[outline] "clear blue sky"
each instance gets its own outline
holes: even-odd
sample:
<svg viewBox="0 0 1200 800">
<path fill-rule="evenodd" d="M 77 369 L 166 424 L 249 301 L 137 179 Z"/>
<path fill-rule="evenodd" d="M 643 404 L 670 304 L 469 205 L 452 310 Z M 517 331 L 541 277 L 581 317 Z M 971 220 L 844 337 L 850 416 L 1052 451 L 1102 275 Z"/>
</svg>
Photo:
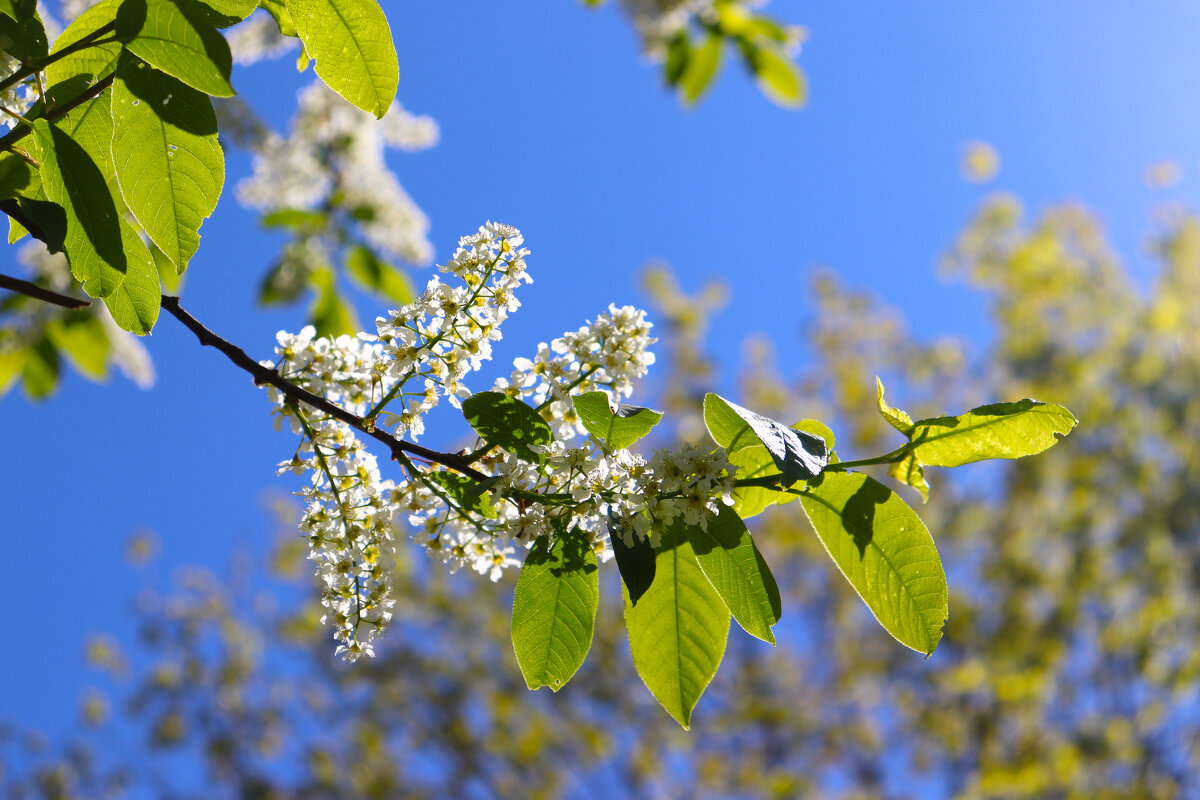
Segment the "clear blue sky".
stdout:
<svg viewBox="0 0 1200 800">
<path fill-rule="evenodd" d="M 739 341 L 756 330 L 775 336 L 786 371 L 804 362 L 799 323 L 809 308 L 802 279 L 813 265 L 833 266 L 852 285 L 871 286 L 905 311 L 918 334 L 985 337 L 978 297 L 936 278 L 935 260 L 989 189 L 1013 190 L 1034 209 L 1075 198 L 1095 207 L 1144 280 L 1152 275 L 1140 254 L 1152 204 L 1167 197 L 1189 201 L 1200 184 L 1200 5 L 1179 0 L 1143 5 L 1075 0 L 977 3 L 771 3 L 775 15 L 811 28 L 801 62 L 812 86 L 810 104 L 800 112 L 786 112 L 765 101 L 734 63 L 699 109 L 684 111 L 639 58 L 633 33 L 614 7 L 592 12 L 571 1 L 404 3 L 384 0 L 400 52 L 400 103 L 438 119 L 443 139 L 433 151 L 391 157 L 403 184 L 431 217 L 438 260 L 444 262 L 458 236 L 490 218 L 517 225 L 526 233 L 534 284 L 509 324 L 499 356 L 505 364 L 613 302 L 640 303 L 634 276 L 647 259 L 665 258 L 692 288 L 708 276 L 726 276 L 734 294 L 714 339 L 726 368 L 736 366 Z M 269 537 L 262 493 L 296 486 L 274 476 L 274 465 L 294 451 L 294 438 L 271 429 L 266 398 L 239 372 L 165 316 L 148 342 L 159 373 L 158 386 L 145 393 L 118 378 L 100 387 L 70 375 L 53 400 L 32 407 L 18 394 L 0 400 L 5 456 L 0 464 L 1 615 L 0 716 L 58 734 L 74 725 L 76 703 L 88 680 L 79 645 L 88 632 L 111 630 L 127 638 L 137 578 L 121 561 L 122 542 L 139 526 L 156 530 L 163 543 L 159 577 L 181 564 L 200 563 L 223 571 L 238 546 L 260 553 Z M 183 304 L 209 325 L 259 358 L 269 356 L 275 330 L 300 326 L 302 310 L 265 313 L 253 306 L 254 287 L 277 245 L 227 193 L 189 270 Z M 235 86 L 280 129 L 291 112 L 293 91 L 311 80 L 284 61 L 235 72 Z M 957 173 L 961 144 L 970 138 L 991 142 L 1004 160 L 998 180 L 982 188 L 965 183 Z M 1145 166 L 1169 157 L 1181 162 L 1186 180 L 1169 195 L 1148 192 L 1140 180 Z M 245 154 L 230 153 L 228 188 L 249 170 Z"/>
</svg>

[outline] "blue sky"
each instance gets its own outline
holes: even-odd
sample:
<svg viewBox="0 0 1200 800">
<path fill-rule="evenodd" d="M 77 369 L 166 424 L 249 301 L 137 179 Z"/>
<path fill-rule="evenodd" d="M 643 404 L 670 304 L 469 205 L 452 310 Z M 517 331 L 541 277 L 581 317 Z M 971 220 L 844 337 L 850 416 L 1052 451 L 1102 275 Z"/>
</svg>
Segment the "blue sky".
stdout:
<svg viewBox="0 0 1200 800">
<path fill-rule="evenodd" d="M 431 218 L 437 259 L 445 262 L 458 236 L 493 218 L 525 231 L 534 281 L 507 327 L 497 360 L 504 365 L 612 303 L 640 303 L 635 274 L 651 258 L 666 259 L 689 288 L 718 275 L 732 284 L 732 302 L 718 320 L 714 345 L 726 369 L 736 368 L 741 339 L 762 330 L 775 338 L 786 373 L 805 361 L 800 322 L 809 310 L 803 277 L 817 264 L 832 267 L 851 285 L 873 288 L 906 313 L 916 333 L 986 339 L 980 298 L 936 276 L 936 259 L 989 190 L 1012 190 L 1034 210 L 1070 198 L 1093 206 L 1143 282 L 1154 274 L 1141 253 L 1152 207 L 1165 199 L 1192 202 L 1200 157 L 1200 5 L 1164 0 L 1147 13 L 1132 4 L 1112 2 L 896 3 L 771 3 L 773 13 L 812 32 L 801 59 L 811 87 L 810 103 L 795 113 L 764 101 L 736 63 L 729 62 L 712 94 L 695 110 L 683 110 L 639 56 L 634 35 L 615 7 L 590 12 L 574 1 L 400 3 L 384 0 L 400 55 L 400 103 L 438 119 L 443 138 L 434 150 L 390 158 L 406 189 Z M 129 608 L 140 582 L 121 560 L 122 543 L 135 528 L 152 528 L 162 540 L 159 576 L 182 564 L 201 563 L 223 571 L 239 546 L 260 553 L 270 534 L 262 494 L 295 486 L 274 476 L 274 465 L 294 452 L 293 437 L 272 430 L 266 400 L 244 375 L 165 316 L 147 342 L 160 376 L 148 393 L 118 379 L 99 386 L 70 375 L 54 399 L 33 407 L 19 393 L 0 400 L 6 455 L 0 468 L 2 638 L 0 716 L 56 734 L 69 729 L 89 674 L 82 668 L 81 640 L 90 631 L 130 632 Z M 300 326 L 303 310 L 263 312 L 253 305 L 254 289 L 277 245 L 232 198 L 232 183 L 249 172 L 245 154 L 230 153 L 226 194 L 189 269 L 183 304 L 207 324 L 257 357 L 269 356 L 275 330 Z M 295 90 L 311 81 L 286 60 L 235 72 L 234 84 L 280 130 L 291 112 Z M 1000 175 L 985 187 L 967 184 L 957 172 L 961 146 L 969 138 L 991 142 L 1003 157 Z M 1185 181 L 1171 193 L 1151 192 L 1141 182 L 1146 165 L 1169 158 L 1180 161 Z"/>
</svg>

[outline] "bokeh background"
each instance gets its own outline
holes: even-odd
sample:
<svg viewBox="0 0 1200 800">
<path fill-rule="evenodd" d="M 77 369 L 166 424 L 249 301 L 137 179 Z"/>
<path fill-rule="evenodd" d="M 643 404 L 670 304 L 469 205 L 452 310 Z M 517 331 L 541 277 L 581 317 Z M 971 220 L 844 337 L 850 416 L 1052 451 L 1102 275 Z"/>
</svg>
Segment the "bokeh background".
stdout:
<svg viewBox="0 0 1200 800">
<path fill-rule="evenodd" d="M 785 622 L 775 650 L 735 631 L 723 666 L 685 734 L 659 709 L 631 671 L 612 574 L 608 575 L 594 650 L 577 679 L 559 695 L 526 693 L 506 638 L 513 576 L 494 586 L 473 575 L 446 576 L 415 549 L 398 566 L 406 593 L 391 640 L 369 665 L 336 664 L 315 615 L 292 503 L 296 479 L 273 474 L 296 443 L 272 428 L 267 401 L 246 377 L 166 317 L 145 342 L 158 377 L 148 392 L 119 377 L 95 384 L 66 369 L 53 396 L 33 403 L 15 389 L 1 399 L 0 614 L 0 784 L 15 796 L 98 796 L 495 796 L 1200 797 L 1200 561 L 1200 224 L 1193 212 L 1200 179 L 1200 9 L 1191 3 L 1056 2 L 815 4 L 775 0 L 764 11 L 809 33 L 798 61 L 809 83 L 807 104 L 789 111 L 766 100 L 733 57 L 697 107 L 685 108 L 644 57 L 629 18 L 615 3 L 385 3 L 401 62 L 400 104 L 437 121 L 440 141 L 421 153 L 388 152 L 388 164 L 429 219 L 436 261 L 446 261 L 458 237 L 491 218 L 523 229 L 533 277 L 480 388 L 509 363 L 612 303 L 647 306 L 663 340 L 640 402 L 670 412 L 661 441 L 696 435 L 697 398 L 712 388 L 768 414 L 829 421 L 844 459 L 872 455 L 895 446 L 874 410 L 874 374 L 884 375 L 892 403 L 929 415 L 1027 395 L 1071 407 L 1081 427 L 1053 451 L 1011 465 L 932 473 L 933 497 L 920 510 L 941 548 L 952 590 L 946 639 L 928 662 L 891 641 L 831 567 L 795 505 L 764 514 L 751 526 L 784 591 Z M 275 332 L 305 324 L 304 306 L 258 307 L 259 284 L 285 238 L 233 198 L 253 155 L 229 143 L 227 189 L 181 290 L 185 308 L 256 357 L 269 358 Z M 235 70 L 237 91 L 266 124 L 285 134 L 300 89 L 313 81 L 287 57 Z M 439 415 L 422 443 L 457 447 L 467 428 L 450 413 Z M 349 290 L 363 321 L 387 307 L 374 296 Z"/>
</svg>

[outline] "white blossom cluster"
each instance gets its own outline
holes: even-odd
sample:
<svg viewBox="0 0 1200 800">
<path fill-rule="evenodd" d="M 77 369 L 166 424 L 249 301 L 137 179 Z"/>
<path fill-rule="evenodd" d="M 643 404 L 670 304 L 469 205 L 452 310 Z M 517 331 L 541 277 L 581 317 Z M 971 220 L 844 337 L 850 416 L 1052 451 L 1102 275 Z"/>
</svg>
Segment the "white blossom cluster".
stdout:
<svg viewBox="0 0 1200 800">
<path fill-rule="evenodd" d="M 380 121 L 351 105 L 319 81 L 300 91 L 297 110 L 288 139 L 272 132 L 256 145 L 252 176 L 238 184 L 238 199 L 245 205 L 269 211 L 283 209 L 315 209 L 336 193 L 345 207 L 354 209 L 364 236 L 371 245 L 390 255 L 412 264 L 427 264 L 432 258 L 432 247 L 427 238 L 429 222 L 387 166 L 384 155 L 387 147 L 412 151 L 432 147 L 438 139 L 438 128 L 432 118 L 410 114 L 396 103 Z"/>
<path fill-rule="evenodd" d="M 0 92 L 0 107 L 11 113 L 0 113 L 0 123 L 4 128 L 11 129 L 19 122 L 18 115 L 23 116 L 33 105 L 38 98 L 35 80 L 32 76 L 22 80 Z M 20 69 L 21 65 L 19 61 L 6 53 L 0 53 L 0 79 L 12 76 Z"/>
<path fill-rule="evenodd" d="M 662 60 L 665 56 L 667 47 L 671 40 L 679 31 L 687 28 L 692 18 L 697 16 L 708 21 L 716 21 L 715 0 L 621 0 L 622 9 L 631 20 L 641 40 L 643 54 L 655 60 Z"/>
<path fill-rule="evenodd" d="M 275 59 L 299 47 L 298 38 L 281 35 L 277 22 L 264 10 L 260 9 L 224 33 L 235 63 L 241 65 L 250 65 L 260 61 Z"/>
<path fill-rule="evenodd" d="M 542 536 L 577 530 L 588 536 L 601 561 L 611 555 L 610 534 L 631 545 L 640 537 L 656 538 L 675 519 L 704 527 L 722 502 L 731 503 L 732 473 L 724 451 L 687 446 L 677 452 L 661 450 L 648 461 L 627 450 L 612 450 L 586 432 L 575 411 L 571 395 L 603 389 L 612 398 L 629 397 L 634 383 L 653 362 L 651 327 L 640 310 L 612 305 L 589 324 L 539 347 L 535 358 L 516 358 L 512 374 L 497 381 L 493 389 L 533 405 L 555 434 L 548 444 L 532 446 L 539 459 L 523 460 L 501 448 L 486 448 L 472 466 L 489 478 L 474 496 L 464 488 L 474 481 L 436 465 L 424 469 L 408 462 L 402 479 L 386 481 L 351 427 L 303 404 L 292 406 L 282 392 L 269 387 L 279 425 L 285 417 L 306 439 L 295 457 L 280 468 L 313 475 L 303 494 L 308 502 L 300 527 L 310 538 L 310 558 L 316 563 L 328 622 L 335 627 L 340 654 L 351 659 L 372 652 L 373 639 L 388 622 L 393 604 L 387 562 L 394 547 L 392 523 L 405 519 L 413 529 L 412 537 L 453 571 L 466 566 L 495 580 L 518 561 L 516 554 Z M 444 396 L 457 406 L 470 394 L 462 379 L 489 358 L 501 324 L 519 305 L 513 292 L 528 281 L 520 231 L 491 222 L 461 241 L 452 259 L 439 269 L 456 280 L 431 279 L 418 301 L 377 320 L 376 334 L 318 340 L 311 327 L 277 336 L 275 369 L 285 378 L 368 420 L 381 419 L 397 436 L 415 440 L 424 430 L 424 415 Z"/>
</svg>

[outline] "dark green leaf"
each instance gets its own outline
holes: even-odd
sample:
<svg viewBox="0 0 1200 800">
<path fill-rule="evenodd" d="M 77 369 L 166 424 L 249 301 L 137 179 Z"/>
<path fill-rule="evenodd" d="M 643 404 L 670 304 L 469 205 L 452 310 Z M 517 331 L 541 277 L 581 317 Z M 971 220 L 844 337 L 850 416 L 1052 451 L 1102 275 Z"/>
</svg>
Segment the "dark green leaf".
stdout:
<svg viewBox="0 0 1200 800">
<path fill-rule="evenodd" d="M 29 196 L 31 192 L 35 194 L 40 185 L 38 175 L 24 159 L 12 152 L 0 154 L 0 199 L 14 198 L 20 196 Z"/>
<path fill-rule="evenodd" d="M 797 431 L 748 410 L 712 393 L 705 396 L 704 411 L 706 424 L 715 442 L 731 451 L 760 442 L 770 452 L 782 476 L 781 482 L 784 487 L 818 476 L 828 463 L 828 451 L 822 438 L 803 431 Z"/>
<path fill-rule="evenodd" d="M 678 83 L 687 68 L 690 54 L 690 44 L 686 30 L 681 29 L 674 36 L 668 44 L 664 68 L 664 78 L 667 85 L 673 87 Z"/>
<path fill-rule="evenodd" d="M 3 51 L 25 65 L 29 65 L 33 60 L 44 57 L 48 51 L 48 42 L 43 24 L 39 16 L 35 12 L 18 20 L 0 13 L 0 41 Z M 23 8 L 16 13 L 25 13 L 25 4 L 21 4 Z"/>
<path fill-rule="evenodd" d="M 111 347 L 107 333 L 97 317 L 88 311 L 74 311 L 53 319 L 46 325 L 46 335 L 58 350 L 65 354 L 69 361 L 83 374 L 94 379 L 104 378 L 107 373 L 107 361 Z"/>
<path fill-rule="evenodd" d="M 462 402 L 462 410 L 466 419 L 479 436 L 489 444 L 501 447 L 525 461 L 539 463 L 543 460 L 543 456 L 531 449 L 531 445 L 548 445 L 553 439 L 552 431 L 536 410 L 522 401 L 498 392 L 476 393 Z"/>
<path fill-rule="evenodd" d="M 25 392 L 29 398 L 35 400 L 45 398 L 53 392 L 57 384 L 60 370 L 60 362 L 57 350 L 47 337 L 43 336 L 25 349 L 21 375 Z"/>
<path fill-rule="evenodd" d="M 614 450 L 627 448 L 645 436 L 662 418 L 662 414 L 647 408 L 627 405 L 618 405 L 612 408 L 608 394 L 602 391 L 594 391 L 573 397 L 573 403 L 582 423 L 589 433 L 604 442 Z"/>
<path fill-rule="evenodd" d="M 702 570 L 742 628 L 752 635 L 774 645 L 776 641 L 771 628 L 781 618 L 781 600 L 776 582 L 767 565 L 754 543 L 744 522 L 732 508 L 721 504 L 719 516 L 707 518 L 707 527 L 685 526 L 685 532 Z"/>
<path fill-rule="evenodd" d="M 634 536 L 634 544 L 627 545 L 620 531 L 624 524 L 632 521 L 619 519 L 610 514 L 608 527 L 610 532 L 610 541 L 621 577 L 631 604 L 636 605 L 654 581 L 656 570 L 656 560 L 654 548 L 646 537 Z"/>
<path fill-rule="evenodd" d="M 511 634 L 515 655 L 529 689 L 535 690 L 548 685 L 555 693 L 564 686 L 580 667 L 590 649 L 599 598 L 598 567 L 595 554 L 586 536 L 576 529 L 564 535 L 556 535 L 552 546 L 546 536 L 538 540 L 527 557 L 516 586 L 512 615 Z"/>
<path fill-rule="evenodd" d="M 656 559 L 656 580 L 635 607 L 626 594 L 625 617 L 634 664 L 643 681 L 663 707 L 686 729 L 690 727 L 691 712 L 720 665 L 728 637 L 730 614 L 721 598 L 701 569 L 684 533 L 673 525 L 664 535 Z"/>
</svg>

